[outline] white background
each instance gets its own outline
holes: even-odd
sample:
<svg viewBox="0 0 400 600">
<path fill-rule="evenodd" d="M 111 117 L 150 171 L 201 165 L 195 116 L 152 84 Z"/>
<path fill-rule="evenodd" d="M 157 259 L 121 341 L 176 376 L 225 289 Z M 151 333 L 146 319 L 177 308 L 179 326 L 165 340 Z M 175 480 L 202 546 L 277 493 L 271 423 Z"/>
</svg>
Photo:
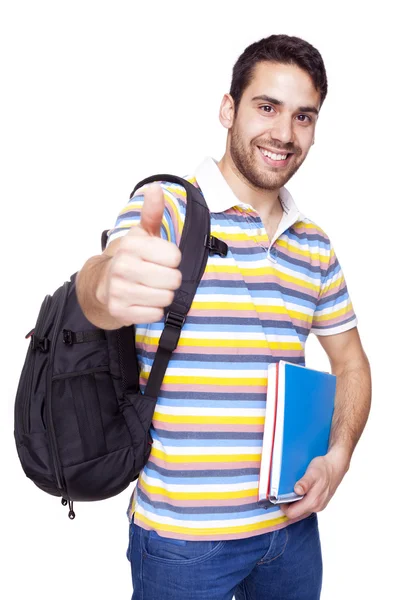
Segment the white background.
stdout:
<svg viewBox="0 0 400 600">
<path fill-rule="evenodd" d="M 125 556 L 128 530 L 125 513 L 130 491 L 108 501 L 76 505 L 77 519 L 71 523 L 59 500 L 40 491 L 23 475 L 13 441 L 13 404 L 27 345 L 24 335 L 34 326 L 41 301 L 80 268 L 89 256 L 100 253 L 100 231 L 111 227 L 137 181 L 158 171 L 188 174 L 207 155 L 222 157 L 226 133 L 218 121 L 219 103 L 229 89 L 232 66 L 247 45 L 275 32 L 301 36 L 317 47 L 325 60 L 330 89 L 318 123 L 316 143 L 303 167 L 288 186 L 301 210 L 328 232 L 339 256 L 359 320 L 359 330 L 373 371 L 373 407 L 367 427 L 354 455 L 352 467 L 328 508 L 319 517 L 325 564 L 323 600 L 398 598 L 399 431 L 398 346 L 398 169 L 399 110 L 397 88 L 399 57 L 394 2 L 285 2 L 259 1 L 165 2 L 8 0 L 1 3 L 0 23 L 1 151 L 1 244 L 2 248 L 0 358 L 1 379 L 0 452 L 1 465 L 0 530 L 2 565 L 0 596 L 9 600 L 39 597 L 43 600 L 131 598 L 130 568 Z M 329 368 L 326 357 L 314 336 L 307 343 L 307 366 Z"/>
</svg>

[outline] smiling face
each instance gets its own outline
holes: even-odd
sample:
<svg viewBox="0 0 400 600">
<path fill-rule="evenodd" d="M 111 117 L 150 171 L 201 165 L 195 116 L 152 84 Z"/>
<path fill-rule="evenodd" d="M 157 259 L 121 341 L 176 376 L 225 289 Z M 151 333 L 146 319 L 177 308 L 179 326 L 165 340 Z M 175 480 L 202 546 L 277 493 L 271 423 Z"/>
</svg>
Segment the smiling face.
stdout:
<svg viewBox="0 0 400 600">
<path fill-rule="evenodd" d="M 244 91 L 235 116 L 233 98 L 229 95 L 225 95 L 222 103 L 220 116 L 222 124 L 229 129 L 228 140 L 228 150 L 234 164 L 243 177 L 254 187 L 266 190 L 276 190 L 285 185 L 303 163 L 314 140 L 314 133 L 320 105 L 320 93 L 315 89 L 312 79 L 306 72 L 295 65 L 291 65 L 262 61 L 255 66 L 250 84 Z"/>
</svg>

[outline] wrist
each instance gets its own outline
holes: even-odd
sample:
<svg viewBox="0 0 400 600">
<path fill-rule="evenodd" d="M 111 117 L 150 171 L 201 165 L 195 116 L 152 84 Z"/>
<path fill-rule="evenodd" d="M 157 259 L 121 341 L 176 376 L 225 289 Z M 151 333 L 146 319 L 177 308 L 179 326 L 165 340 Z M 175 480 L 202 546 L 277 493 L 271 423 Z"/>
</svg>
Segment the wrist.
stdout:
<svg viewBox="0 0 400 600">
<path fill-rule="evenodd" d="M 107 297 L 108 279 L 109 271 L 111 263 L 111 257 L 107 257 L 107 260 L 103 263 L 98 280 L 97 284 L 95 287 L 94 293 L 96 301 L 104 307 L 107 305 Z"/>
<path fill-rule="evenodd" d="M 326 456 L 326 457 L 332 465 L 334 469 L 346 473 L 350 467 L 351 457 L 351 451 L 346 447 L 335 444 L 330 447 Z"/>
</svg>

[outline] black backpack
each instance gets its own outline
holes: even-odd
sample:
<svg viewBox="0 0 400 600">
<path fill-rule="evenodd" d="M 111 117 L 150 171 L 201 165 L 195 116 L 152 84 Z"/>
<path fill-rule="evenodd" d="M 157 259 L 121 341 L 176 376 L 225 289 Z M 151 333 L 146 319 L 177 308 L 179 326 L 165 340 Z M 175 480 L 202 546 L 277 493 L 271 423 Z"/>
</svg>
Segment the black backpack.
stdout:
<svg viewBox="0 0 400 600">
<path fill-rule="evenodd" d="M 172 353 L 177 346 L 181 331 L 206 265 L 209 253 L 227 254 L 227 245 L 210 235 L 210 214 L 201 192 L 186 180 L 170 175 L 157 175 L 139 182 L 130 196 L 147 183 L 165 181 L 182 185 L 187 193 L 186 217 L 180 243 L 182 284 L 175 294 L 174 301 L 165 311 L 165 324 L 145 391 L 140 391 L 134 326 L 113 330 L 100 330 L 86 319 L 77 300 L 75 285 L 76 273 L 52 295 L 45 296 L 34 329 L 26 336 L 30 341 L 15 400 L 14 433 L 18 455 L 25 474 L 43 491 L 62 498 L 62 504 L 69 507 L 69 517 L 74 520 L 73 502 L 102 500 L 118 494 L 135 480 L 149 457 L 152 441 L 149 432 L 158 394 Z M 107 230 L 102 234 L 102 247 L 104 251 L 107 235 Z"/>
</svg>

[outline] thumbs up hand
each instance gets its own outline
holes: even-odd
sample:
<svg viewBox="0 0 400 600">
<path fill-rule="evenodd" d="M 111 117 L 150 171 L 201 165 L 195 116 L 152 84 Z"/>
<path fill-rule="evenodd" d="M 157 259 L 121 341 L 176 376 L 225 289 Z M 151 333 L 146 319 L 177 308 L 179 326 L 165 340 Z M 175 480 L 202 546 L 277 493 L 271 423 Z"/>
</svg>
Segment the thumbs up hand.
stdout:
<svg viewBox="0 0 400 600">
<path fill-rule="evenodd" d="M 110 315 L 122 326 L 136 324 L 156 322 L 162 319 L 165 307 L 169 306 L 173 300 L 175 291 L 181 286 L 181 273 L 178 268 L 181 261 L 181 253 L 176 245 L 161 238 L 161 227 L 165 204 L 163 191 L 160 185 L 152 184 L 145 191 L 140 223 L 132 227 L 126 235 L 118 240 L 119 244 L 105 274 L 104 288 L 105 293 L 104 302 Z"/>
</svg>

